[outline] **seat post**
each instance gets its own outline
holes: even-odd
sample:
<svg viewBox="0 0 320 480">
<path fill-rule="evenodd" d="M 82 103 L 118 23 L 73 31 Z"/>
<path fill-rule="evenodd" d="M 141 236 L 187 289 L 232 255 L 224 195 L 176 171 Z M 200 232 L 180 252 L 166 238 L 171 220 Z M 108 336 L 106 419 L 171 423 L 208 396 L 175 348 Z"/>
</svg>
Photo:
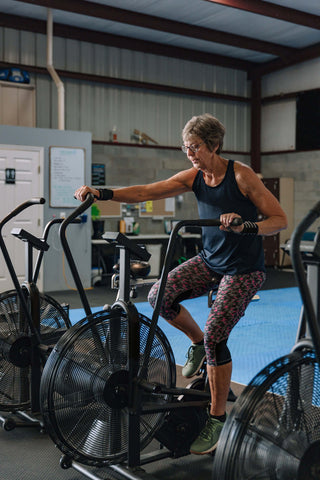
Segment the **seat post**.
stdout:
<svg viewBox="0 0 320 480">
<path fill-rule="evenodd" d="M 125 246 L 119 245 L 117 247 L 119 250 L 119 287 L 118 291 L 117 300 L 121 300 L 125 302 L 130 302 L 130 252 Z"/>
<path fill-rule="evenodd" d="M 26 240 L 25 245 L 25 269 L 26 281 L 31 284 L 33 277 L 33 248 L 30 242 Z"/>
</svg>

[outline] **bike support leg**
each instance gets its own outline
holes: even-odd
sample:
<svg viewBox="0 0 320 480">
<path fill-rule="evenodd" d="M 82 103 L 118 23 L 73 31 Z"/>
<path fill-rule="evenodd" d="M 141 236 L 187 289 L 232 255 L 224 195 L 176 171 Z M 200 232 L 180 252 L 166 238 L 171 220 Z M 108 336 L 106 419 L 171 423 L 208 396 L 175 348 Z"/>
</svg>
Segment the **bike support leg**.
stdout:
<svg viewBox="0 0 320 480">
<path fill-rule="evenodd" d="M 128 341 L 129 385 L 129 403 L 128 408 L 129 412 L 128 417 L 129 430 L 128 447 L 128 466 L 133 468 L 140 465 L 140 388 L 136 381 L 140 362 L 140 324 L 138 312 L 134 304 L 130 302 L 130 252 L 122 246 L 119 247 L 120 265 L 120 281 L 118 298 L 122 300 L 115 302 L 126 312 L 128 320 Z"/>
<path fill-rule="evenodd" d="M 111 474 L 113 470 L 117 475 L 117 479 L 120 474 L 124 479 L 131 480 L 157 480 L 153 476 L 147 473 L 143 470 L 139 469 L 137 471 L 133 471 L 133 470 L 124 466 L 118 465 L 111 465 L 107 467 L 109 471 L 108 475 L 105 469 L 101 476 L 89 471 L 87 468 L 76 462 L 72 461 L 70 465 L 75 470 L 91 480 L 115 480 L 115 476 Z"/>
</svg>

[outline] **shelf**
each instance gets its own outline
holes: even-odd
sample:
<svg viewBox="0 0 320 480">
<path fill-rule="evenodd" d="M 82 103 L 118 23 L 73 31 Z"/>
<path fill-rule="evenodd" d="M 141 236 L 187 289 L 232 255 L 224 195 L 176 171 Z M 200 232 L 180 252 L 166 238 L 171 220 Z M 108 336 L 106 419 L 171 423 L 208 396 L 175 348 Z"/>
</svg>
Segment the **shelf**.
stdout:
<svg viewBox="0 0 320 480">
<path fill-rule="evenodd" d="M 92 140 L 92 144 L 102 145 L 117 146 L 133 147 L 155 149 L 179 150 L 181 150 L 181 147 L 170 146 L 166 146 L 157 144 L 145 144 L 133 143 L 127 142 L 129 143 L 123 142 L 114 142 L 99 140 Z"/>
</svg>

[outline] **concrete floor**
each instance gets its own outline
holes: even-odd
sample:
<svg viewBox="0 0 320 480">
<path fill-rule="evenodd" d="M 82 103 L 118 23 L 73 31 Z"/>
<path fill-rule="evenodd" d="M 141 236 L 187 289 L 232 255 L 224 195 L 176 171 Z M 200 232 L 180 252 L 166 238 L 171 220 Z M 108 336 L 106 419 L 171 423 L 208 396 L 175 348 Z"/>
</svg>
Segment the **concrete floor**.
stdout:
<svg viewBox="0 0 320 480">
<path fill-rule="evenodd" d="M 41 433 L 39 428 L 17 428 L 8 432 L 0 428 L 0 480 L 81 480 L 86 474 L 82 469 L 87 471 L 91 480 L 119 480 L 125 478 L 109 468 L 97 469 L 89 468 L 80 465 L 78 469 L 70 468 L 65 470 L 60 467 L 59 461 L 61 454 L 52 441 L 47 433 Z M 211 455 L 198 456 L 192 455 L 155 461 L 144 466 L 144 471 L 130 472 L 131 480 L 192 480 L 196 478 L 200 480 L 212 480 L 212 467 L 214 459 Z M 264 285 L 265 289 L 297 286 L 292 271 L 270 270 L 268 274 L 268 279 Z M 107 303 L 112 304 L 116 295 L 116 291 L 111 290 L 106 285 L 102 285 L 86 291 L 91 307 L 101 306 Z M 67 290 L 62 292 L 49 292 L 57 301 L 69 303 L 70 308 L 81 308 L 81 302 L 77 291 Z M 184 387 L 191 381 L 181 376 L 181 367 L 177 367 L 177 385 Z M 143 287 L 139 292 L 139 296 L 134 302 L 145 301 L 149 287 Z M 232 391 L 238 396 L 244 390 L 244 385 L 232 383 Z M 148 450 L 154 450 L 155 439 L 148 445 Z M 234 403 L 228 402 L 227 411 L 231 410 Z"/>
</svg>

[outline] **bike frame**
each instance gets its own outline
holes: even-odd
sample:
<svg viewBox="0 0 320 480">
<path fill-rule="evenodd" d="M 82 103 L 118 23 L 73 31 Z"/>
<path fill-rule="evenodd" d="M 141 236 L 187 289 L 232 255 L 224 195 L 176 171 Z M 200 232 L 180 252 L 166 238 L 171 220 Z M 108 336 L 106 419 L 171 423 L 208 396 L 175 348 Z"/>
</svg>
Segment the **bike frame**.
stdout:
<svg viewBox="0 0 320 480">
<path fill-rule="evenodd" d="M 143 414 L 162 412 L 180 408 L 206 406 L 211 396 L 208 392 L 175 387 L 170 388 L 160 385 L 150 384 L 145 379 L 153 341 L 157 327 L 161 305 L 163 298 L 168 275 L 174 254 L 174 246 L 180 230 L 185 226 L 212 227 L 221 226 L 220 219 L 205 219 L 203 220 L 187 220 L 178 222 L 175 226 L 170 235 L 161 276 L 159 288 L 152 317 L 146 345 L 143 365 L 139 367 L 140 354 L 139 349 L 140 344 L 139 329 L 139 312 L 129 298 L 130 286 L 130 250 L 142 260 L 147 260 L 150 256 L 147 251 L 134 245 L 130 239 L 118 233 L 105 233 L 102 237 L 108 241 L 118 242 L 121 246 L 120 251 L 120 282 L 119 287 L 121 294 L 116 302 L 112 305 L 111 309 L 121 309 L 128 315 L 129 347 L 128 357 L 129 361 L 129 434 L 127 466 L 132 469 L 159 459 L 159 452 L 149 454 L 143 459 L 140 454 L 139 432 L 140 418 Z M 62 245 L 81 299 L 84 310 L 88 317 L 92 314 L 90 306 L 65 235 L 67 225 L 91 206 L 94 201 L 94 195 L 88 194 L 86 199 L 69 217 L 65 219 L 60 228 L 60 236 Z M 160 405 L 149 404 L 141 405 L 142 392 L 154 392 L 166 394 L 170 396 L 186 396 L 198 397 L 199 400 L 186 401 L 182 402 L 174 401 Z M 121 465 L 109 465 L 114 469 L 131 479 L 139 478 L 130 474 L 126 468 Z M 65 463 L 84 473 L 85 469 L 71 459 L 64 459 Z M 170 452 L 165 452 L 160 453 L 161 458 L 170 456 Z M 237 218 L 234 225 L 240 225 L 243 221 Z M 90 478 L 98 478 L 90 474 Z"/>
</svg>

